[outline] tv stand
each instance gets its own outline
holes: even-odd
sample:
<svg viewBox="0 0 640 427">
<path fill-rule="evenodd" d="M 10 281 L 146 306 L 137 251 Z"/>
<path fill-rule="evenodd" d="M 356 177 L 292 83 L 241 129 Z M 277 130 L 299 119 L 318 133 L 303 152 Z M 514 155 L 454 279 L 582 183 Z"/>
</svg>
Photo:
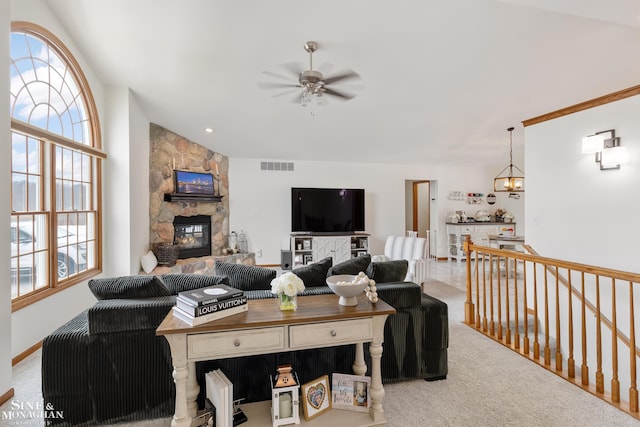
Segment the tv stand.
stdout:
<svg viewBox="0 0 640 427">
<path fill-rule="evenodd" d="M 369 253 L 369 235 L 365 233 L 291 233 L 290 243 L 292 255 L 292 268 L 298 267 L 319 261 L 329 256 L 333 258 L 333 265 L 359 256 L 365 255 Z"/>
</svg>

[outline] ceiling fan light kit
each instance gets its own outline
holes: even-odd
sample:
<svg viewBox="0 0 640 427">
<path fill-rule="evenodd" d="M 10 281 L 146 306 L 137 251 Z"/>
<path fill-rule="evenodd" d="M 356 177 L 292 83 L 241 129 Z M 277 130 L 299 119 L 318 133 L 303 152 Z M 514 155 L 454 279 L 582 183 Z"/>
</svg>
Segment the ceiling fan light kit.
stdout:
<svg viewBox="0 0 640 427">
<path fill-rule="evenodd" d="M 360 80 L 361 78 L 358 73 L 350 70 L 346 71 L 341 74 L 330 77 L 325 77 L 322 72 L 313 69 L 313 53 L 317 51 L 318 47 L 318 43 L 314 41 L 307 41 L 304 45 L 304 49 L 309 55 L 309 69 L 305 70 L 300 70 L 297 74 L 297 83 L 284 84 L 282 83 L 259 83 L 258 86 L 263 89 L 280 89 L 297 88 L 302 89 L 293 101 L 303 106 L 324 104 L 324 97 L 327 95 L 344 100 L 349 100 L 355 97 L 355 94 L 347 93 L 343 91 L 339 91 L 334 88 L 335 84 L 349 79 L 356 80 Z M 265 74 L 282 79 L 291 80 L 291 77 L 286 77 L 269 72 L 262 72 Z M 295 72 L 290 65 L 286 67 L 290 72 Z M 313 117 L 313 110 L 311 114 Z"/>
</svg>

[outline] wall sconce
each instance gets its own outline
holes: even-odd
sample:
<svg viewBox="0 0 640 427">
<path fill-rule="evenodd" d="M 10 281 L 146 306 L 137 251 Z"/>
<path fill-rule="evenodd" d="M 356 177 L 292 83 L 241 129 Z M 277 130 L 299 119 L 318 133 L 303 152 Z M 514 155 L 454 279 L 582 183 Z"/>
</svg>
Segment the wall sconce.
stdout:
<svg viewBox="0 0 640 427">
<path fill-rule="evenodd" d="M 620 137 L 615 137 L 615 130 L 611 129 L 605 131 L 597 132 L 582 139 L 582 154 L 588 154 L 595 153 L 595 162 L 600 164 L 600 170 L 605 170 L 620 169 L 620 164 L 625 160 L 625 148 L 620 146 Z"/>
</svg>

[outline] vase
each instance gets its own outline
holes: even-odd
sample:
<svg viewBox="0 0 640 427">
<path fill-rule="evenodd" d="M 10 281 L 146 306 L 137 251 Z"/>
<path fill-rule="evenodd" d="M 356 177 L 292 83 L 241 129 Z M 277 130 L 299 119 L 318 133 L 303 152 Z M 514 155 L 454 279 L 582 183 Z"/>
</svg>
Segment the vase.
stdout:
<svg viewBox="0 0 640 427">
<path fill-rule="evenodd" d="M 281 311 L 292 311 L 297 309 L 297 295 L 291 296 L 287 295 L 283 293 L 278 295 L 279 307 Z"/>
</svg>

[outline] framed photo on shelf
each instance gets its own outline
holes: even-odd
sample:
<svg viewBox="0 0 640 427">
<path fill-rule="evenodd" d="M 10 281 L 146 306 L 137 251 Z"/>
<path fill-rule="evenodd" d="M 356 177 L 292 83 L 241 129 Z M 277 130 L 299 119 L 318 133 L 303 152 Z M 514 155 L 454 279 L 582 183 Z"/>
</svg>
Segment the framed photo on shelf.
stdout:
<svg viewBox="0 0 640 427">
<path fill-rule="evenodd" d="M 306 239 L 308 240 L 303 240 L 303 249 L 306 250 L 310 250 L 311 248 L 311 240 L 310 240 Z"/>
<path fill-rule="evenodd" d="M 367 251 L 358 251 L 357 254 L 358 257 L 365 256 L 367 255 Z"/>
<path fill-rule="evenodd" d="M 309 420 L 319 415 L 323 412 L 331 408 L 331 395 L 328 376 L 325 375 L 302 385 L 301 389 L 303 412 L 305 420 Z"/>
<path fill-rule="evenodd" d="M 305 254 L 303 258 L 304 263 L 305 265 L 313 262 L 313 256 L 310 254 Z"/>
<path fill-rule="evenodd" d="M 332 378 L 332 385 L 331 389 L 332 401 L 332 407 L 336 409 L 343 409 L 362 412 L 369 412 L 370 404 L 370 395 L 369 390 L 371 383 L 371 377 L 333 373 Z"/>
</svg>

